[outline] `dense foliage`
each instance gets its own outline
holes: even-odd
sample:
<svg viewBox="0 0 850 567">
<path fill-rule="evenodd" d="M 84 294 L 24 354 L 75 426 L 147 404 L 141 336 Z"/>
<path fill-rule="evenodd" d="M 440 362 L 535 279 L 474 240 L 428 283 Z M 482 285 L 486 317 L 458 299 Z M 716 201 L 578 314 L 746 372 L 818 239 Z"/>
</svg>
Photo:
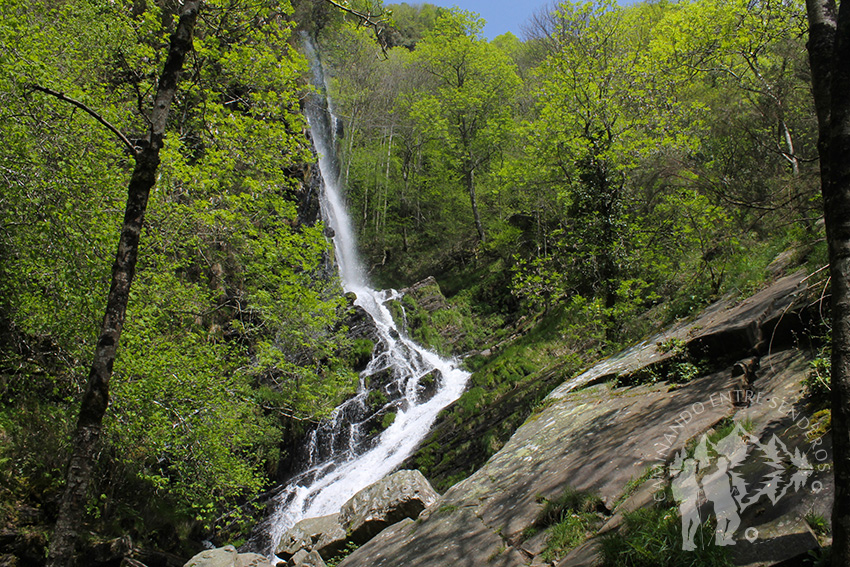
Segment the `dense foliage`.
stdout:
<svg viewBox="0 0 850 567">
<path fill-rule="evenodd" d="M 597 306 L 613 341 L 626 339 L 634 315 L 665 302 L 667 319 L 685 315 L 709 299 L 729 290 L 742 291 L 766 276 L 765 267 L 783 249 L 799 244 L 797 259 L 804 258 L 819 239 L 815 121 L 809 94 L 804 7 L 799 3 L 753 3 L 734 0 L 701 0 L 689 2 L 652 2 L 621 8 L 611 2 L 581 3 L 561 2 L 532 19 L 523 42 L 509 34 L 487 41 L 481 34 L 481 19 L 460 10 L 441 10 L 416 45 L 391 48 L 384 59 L 366 28 L 323 29 L 331 54 L 338 111 L 346 123 L 344 176 L 366 250 L 381 280 L 396 285 L 432 273 L 442 274 L 500 261 L 512 296 L 501 301 L 510 310 L 533 313 L 580 300 Z M 397 26 L 404 28 L 412 14 L 399 10 Z"/>
<path fill-rule="evenodd" d="M 319 226 L 298 217 L 297 198 L 304 192 L 302 167 L 312 159 L 298 104 L 305 63 L 290 43 L 290 5 L 284 0 L 206 1 L 171 117 L 159 177 L 148 208 L 140 258 L 114 376 L 107 432 L 89 512 L 107 534 L 114 523 L 117 532 L 174 539 L 174 525 L 208 525 L 223 510 L 266 485 L 280 458 L 280 429 L 329 411 L 357 382 L 340 357 L 345 343 L 339 323 L 345 305 L 326 260 L 327 243 Z M 67 2 L 3 2 L 0 15 L 0 126 L 3 205 L 0 209 L 0 460 L 3 464 L 1 523 L 15 524 L 20 502 L 38 502 L 49 517 L 54 509 L 68 452 L 68 434 L 78 408 L 105 300 L 132 159 L 113 133 L 76 107 L 32 88 L 47 87 L 81 102 L 130 139 L 142 131 L 174 18 L 173 4 L 71 0 Z"/>
</svg>

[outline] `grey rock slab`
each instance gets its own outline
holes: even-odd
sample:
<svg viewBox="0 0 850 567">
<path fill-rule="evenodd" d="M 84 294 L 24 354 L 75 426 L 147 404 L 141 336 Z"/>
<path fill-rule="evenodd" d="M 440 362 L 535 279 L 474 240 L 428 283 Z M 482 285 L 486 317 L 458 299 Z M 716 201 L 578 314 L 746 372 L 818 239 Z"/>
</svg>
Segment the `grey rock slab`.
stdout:
<svg viewBox="0 0 850 567">
<path fill-rule="evenodd" d="M 640 508 L 651 505 L 656 499 L 656 494 L 658 490 L 655 479 L 649 478 L 636 488 L 634 492 L 629 496 L 615 509 L 613 515 L 598 529 L 598 534 L 604 534 L 612 530 L 619 528 L 624 522 L 624 514 L 632 512 Z"/>
<path fill-rule="evenodd" d="M 420 522 L 406 519 L 388 528 L 348 556 L 338 567 L 355 567 L 367 565 L 371 567 L 431 567 L 440 566 L 463 567 L 480 567 L 484 565 L 496 567 L 518 567 L 526 564 L 529 558 L 507 545 L 500 535 L 488 527 L 476 516 L 474 506 L 433 513 L 428 521 Z"/>
<path fill-rule="evenodd" d="M 545 549 L 549 536 L 549 532 L 544 529 L 530 538 L 522 542 L 518 547 L 525 553 L 531 556 L 536 556 L 541 554 Z"/>
<path fill-rule="evenodd" d="M 190 559 L 183 567 L 241 567 L 239 560 L 239 555 L 235 547 L 229 545 L 225 547 L 202 551 Z"/>
<path fill-rule="evenodd" d="M 439 496 L 419 470 L 401 470 L 360 491 L 342 506 L 339 516 L 339 522 L 352 541 L 362 543 L 371 538 L 387 527 L 405 518 L 415 518 L 426 508 L 438 500 Z"/>
<path fill-rule="evenodd" d="M 566 395 L 530 417 L 501 450 L 473 475 L 448 490 L 441 502 L 442 506 L 476 503 L 482 520 L 512 541 L 516 541 L 523 530 L 533 524 L 542 506 L 539 496 L 549 499 L 559 496 L 566 487 L 596 492 L 610 510 L 630 479 L 642 476 L 649 467 L 662 463 L 693 436 L 704 431 L 733 411 L 731 402 L 722 398 L 713 406 L 707 402 L 712 392 L 727 392 L 732 382 L 728 372 L 709 375 L 672 390 L 665 384 L 613 389 L 605 385 L 600 385 Z"/>
<path fill-rule="evenodd" d="M 804 521 L 789 522 L 786 518 L 760 524 L 757 537 L 751 542 L 742 538 L 730 547 L 730 555 L 734 564 L 740 567 L 758 567 L 774 565 L 783 561 L 806 554 L 810 550 L 817 549 L 819 545 L 816 538 Z"/>
<path fill-rule="evenodd" d="M 595 539 L 591 539 L 572 550 L 561 561 L 557 563 L 557 567 L 599 567 L 603 565 L 599 542 Z"/>
<path fill-rule="evenodd" d="M 740 524 L 734 537 L 736 544 L 731 551 L 737 565 L 769 565 L 793 558 L 810 549 L 816 548 L 818 544 L 805 519 L 809 512 L 829 519 L 836 488 L 832 472 L 832 441 L 829 433 L 817 439 L 809 436 L 812 410 L 807 406 L 801 381 L 808 371 L 807 358 L 797 351 L 786 351 L 764 356 L 754 386 L 755 396 L 749 407 L 740 409 L 734 416 L 736 422 L 753 424 L 751 433 L 764 447 L 777 438 L 778 453 L 785 466 L 780 470 L 770 464 L 769 454 L 753 446 L 735 471 L 744 481 L 748 499 L 753 499 L 765 485 L 774 484 L 780 496 L 775 502 L 767 495 L 763 495 L 740 513 Z M 810 475 L 798 486 L 794 486 L 789 479 L 800 469 L 789 458 L 794 453 L 805 456 L 811 468 Z"/>
</svg>

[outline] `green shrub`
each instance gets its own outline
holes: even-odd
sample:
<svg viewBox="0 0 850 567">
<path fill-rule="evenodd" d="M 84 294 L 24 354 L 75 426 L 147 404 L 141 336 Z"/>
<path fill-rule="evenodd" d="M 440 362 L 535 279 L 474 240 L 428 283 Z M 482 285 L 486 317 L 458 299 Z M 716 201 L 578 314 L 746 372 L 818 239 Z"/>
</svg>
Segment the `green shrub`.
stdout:
<svg viewBox="0 0 850 567">
<path fill-rule="evenodd" d="M 822 348 L 815 359 L 810 362 L 810 369 L 803 381 L 803 384 L 808 394 L 813 405 L 818 408 L 826 407 L 829 405 L 831 389 L 830 385 L 831 377 L 831 348 Z"/>
<path fill-rule="evenodd" d="M 586 491 L 579 491 L 567 486 L 561 494 L 550 500 L 542 499 L 544 504 L 534 524 L 524 531 L 522 536 L 526 539 L 534 535 L 541 529 L 546 528 L 548 533 L 547 543 L 542 553 L 543 560 L 548 562 L 556 560 L 562 557 L 569 551 L 584 542 L 592 533 L 600 522 L 601 518 L 597 511 L 602 504 L 598 496 Z"/>
<path fill-rule="evenodd" d="M 733 565 L 728 556 L 727 548 L 714 545 L 714 526 L 707 522 L 699 526 L 694 540 L 697 547 L 695 551 L 683 551 L 682 527 L 677 507 L 652 507 L 639 509 L 624 516 L 624 523 L 620 530 L 606 534 L 601 537 L 601 549 L 604 567 L 729 567 Z"/>
<path fill-rule="evenodd" d="M 591 534 L 589 530 L 590 526 L 597 523 L 598 518 L 592 515 L 575 513 L 567 515 L 559 522 L 550 528 L 546 546 L 540 557 L 545 561 L 552 561 L 561 558 L 569 551 L 583 543 Z"/>
<path fill-rule="evenodd" d="M 819 536 L 823 536 L 827 534 L 831 531 L 831 527 L 829 521 L 822 516 L 813 512 L 809 512 L 805 517 L 807 523 L 815 534 Z"/>
</svg>

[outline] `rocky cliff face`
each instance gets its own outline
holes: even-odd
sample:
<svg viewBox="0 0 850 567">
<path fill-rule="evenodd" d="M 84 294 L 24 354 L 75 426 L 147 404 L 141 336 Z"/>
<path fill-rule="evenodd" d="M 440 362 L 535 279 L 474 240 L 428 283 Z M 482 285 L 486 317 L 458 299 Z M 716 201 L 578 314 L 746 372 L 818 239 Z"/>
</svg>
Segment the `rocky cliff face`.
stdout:
<svg viewBox="0 0 850 567">
<path fill-rule="evenodd" d="M 349 556 L 343 566 L 599 565 L 599 541 L 628 537 L 634 510 L 660 510 L 678 526 L 677 516 L 689 501 L 703 520 L 712 517 L 720 538 L 735 545 L 722 546 L 736 565 L 767 565 L 791 558 L 819 545 L 805 517 L 829 517 L 832 495 L 830 439 L 808 403 L 801 383 L 808 371 L 809 353 L 801 341 L 811 316 L 809 297 L 801 274 L 785 278 L 739 305 L 720 301 L 695 321 L 671 328 L 561 384 L 542 402 L 499 452 L 468 478 L 453 486 L 415 521 L 408 519 L 389 527 Z M 593 493 L 601 503 L 577 544 L 552 544 L 554 527 L 541 520 L 541 512 L 567 492 Z M 703 489 L 692 498 L 680 492 L 686 481 Z M 586 512 L 574 511 L 558 518 L 561 523 Z M 735 488 L 723 494 L 718 479 Z"/>
</svg>

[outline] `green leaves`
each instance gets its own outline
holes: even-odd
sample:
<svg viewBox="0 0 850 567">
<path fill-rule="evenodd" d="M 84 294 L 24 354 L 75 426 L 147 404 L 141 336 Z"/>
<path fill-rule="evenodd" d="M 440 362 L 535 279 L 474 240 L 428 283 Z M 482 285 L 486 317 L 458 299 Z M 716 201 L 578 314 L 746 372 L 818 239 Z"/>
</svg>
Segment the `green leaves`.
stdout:
<svg viewBox="0 0 850 567">
<path fill-rule="evenodd" d="M 108 502 L 92 501 L 102 526 L 152 500 L 162 503 L 153 514 L 205 521 L 261 486 L 279 458 L 279 430 L 289 418 L 309 419 L 328 412 L 331 404 L 352 390 L 354 377 L 336 358 L 345 339 L 338 323 L 344 309 L 339 287 L 325 264 L 328 247 L 321 228 L 304 225 L 295 204 L 302 189 L 301 164 L 313 160 L 299 109 L 300 80 L 306 64 L 290 45 L 289 1 L 241 0 L 237 2 L 206 2 L 169 121 L 159 175 L 148 206 L 135 280 L 113 378 L 112 406 L 107 417 L 107 443 L 95 491 L 110 494 Z M 75 0 L 59 3 L 10 1 L 0 7 L 0 290 L 0 324 L 5 338 L 0 348 L 4 430 L 18 430 L 28 420 L 25 403 L 36 404 L 40 416 L 68 415 L 81 391 L 103 307 L 133 159 L 110 132 L 78 109 L 28 89 L 35 82 L 79 99 L 133 140 L 147 129 L 147 116 L 174 14 L 156 4 Z M 37 475 L 45 474 L 36 464 L 45 454 L 14 454 Z"/>
</svg>

